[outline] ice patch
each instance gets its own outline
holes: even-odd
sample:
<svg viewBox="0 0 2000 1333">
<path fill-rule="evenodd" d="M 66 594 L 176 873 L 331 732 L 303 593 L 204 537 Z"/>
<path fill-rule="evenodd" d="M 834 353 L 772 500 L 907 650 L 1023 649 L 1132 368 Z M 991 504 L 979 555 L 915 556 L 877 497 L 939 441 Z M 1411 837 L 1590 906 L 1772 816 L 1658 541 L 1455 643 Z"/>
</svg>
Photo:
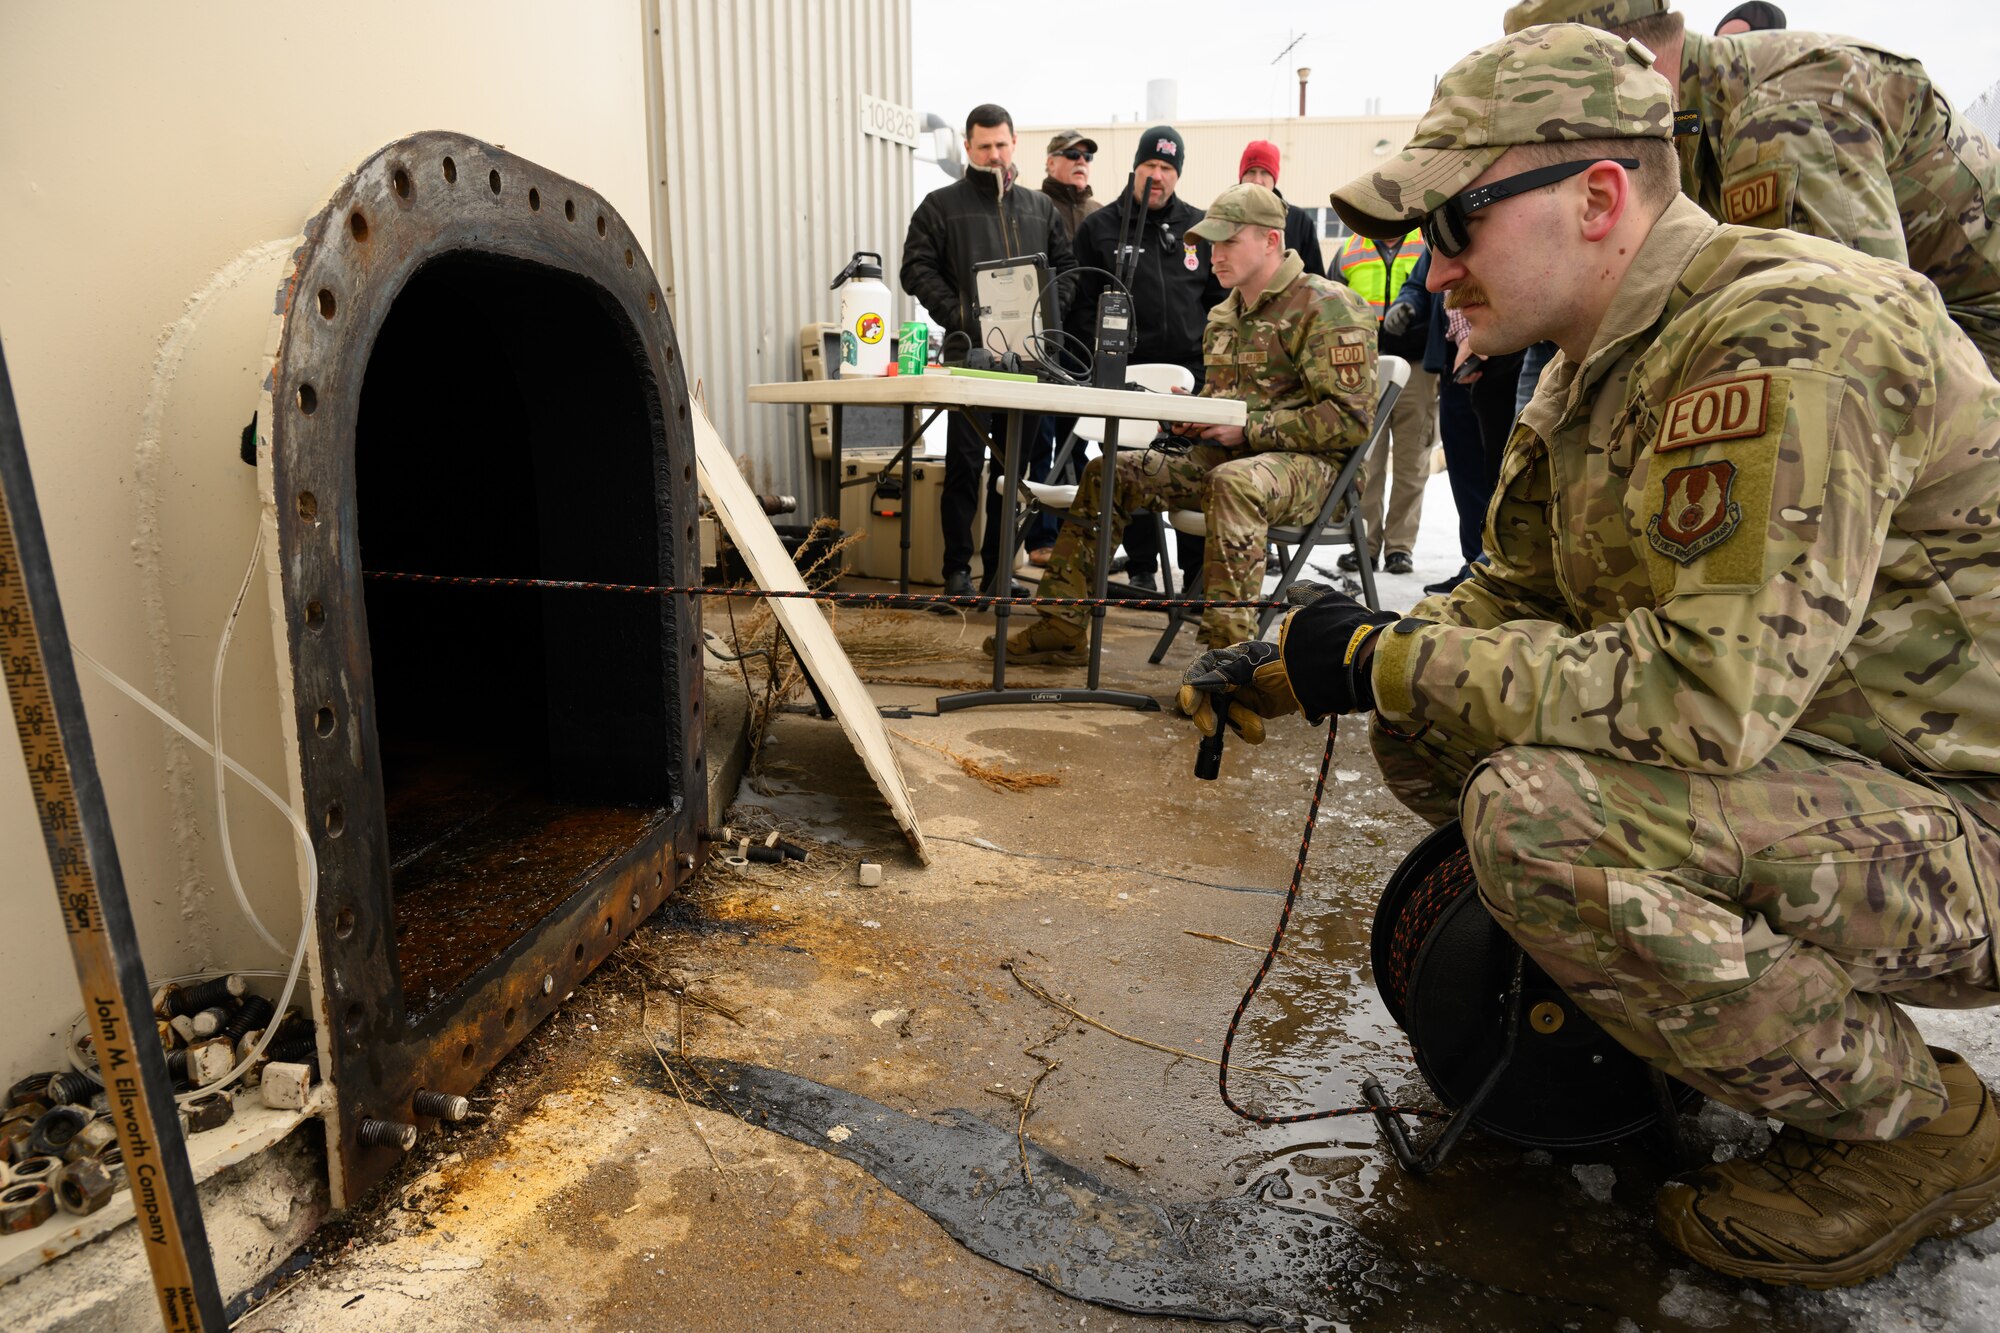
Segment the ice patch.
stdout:
<svg viewBox="0 0 2000 1333">
<path fill-rule="evenodd" d="M 1729 1322 L 1732 1313 L 1730 1300 L 1719 1293 L 1699 1287 L 1686 1274 L 1673 1274 L 1668 1291 L 1660 1299 L 1658 1309 L 1663 1316 L 1678 1320 L 1697 1328 L 1718 1328 Z"/>
<path fill-rule="evenodd" d="M 1570 1171 L 1585 1195 L 1593 1201 L 1601 1204 L 1610 1203 L 1616 1180 L 1616 1172 L 1611 1165 L 1600 1163 L 1574 1165 Z"/>
</svg>

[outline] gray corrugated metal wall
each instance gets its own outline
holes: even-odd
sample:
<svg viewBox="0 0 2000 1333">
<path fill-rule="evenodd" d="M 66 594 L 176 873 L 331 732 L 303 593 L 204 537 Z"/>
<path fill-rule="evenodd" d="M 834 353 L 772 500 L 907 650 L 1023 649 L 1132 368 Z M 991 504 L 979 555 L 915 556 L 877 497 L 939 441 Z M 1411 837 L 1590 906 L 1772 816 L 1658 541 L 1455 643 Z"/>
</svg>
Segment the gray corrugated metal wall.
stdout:
<svg viewBox="0 0 2000 1333">
<path fill-rule="evenodd" d="M 797 335 L 802 322 L 835 318 L 839 298 L 827 286 L 855 250 L 881 251 L 892 292 L 910 210 L 913 149 L 860 133 L 861 95 L 910 106 L 912 59 L 908 0 L 670 0 L 662 16 L 663 140 L 673 313 L 690 380 L 699 376 L 710 415 L 758 489 L 818 499 L 817 471 L 806 451 L 803 409 L 748 405 L 743 394 L 750 383 L 798 377 Z M 908 318 L 905 299 L 897 293 L 896 319 Z"/>
</svg>

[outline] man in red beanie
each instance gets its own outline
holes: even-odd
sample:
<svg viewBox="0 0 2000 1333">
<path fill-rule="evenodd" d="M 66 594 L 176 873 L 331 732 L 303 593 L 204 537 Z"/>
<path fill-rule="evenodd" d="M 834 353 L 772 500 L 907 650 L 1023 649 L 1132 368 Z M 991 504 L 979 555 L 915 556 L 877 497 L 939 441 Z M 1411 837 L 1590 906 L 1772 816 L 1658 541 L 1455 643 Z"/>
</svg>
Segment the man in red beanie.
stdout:
<svg viewBox="0 0 2000 1333">
<path fill-rule="evenodd" d="M 1286 225 L 1284 231 L 1285 247 L 1297 252 L 1303 261 L 1306 273 L 1325 278 L 1326 273 L 1320 247 L 1317 220 L 1315 216 L 1287 203 Z M 1257 184 L 1271 190 L 1283 201 L 1282 193 L 1277 189 L 1281 153 L 1275 144 L 1266 140 L 1254 140 L 1245 147 L 1239 163 L 1239 183 Z"/>
</svg>

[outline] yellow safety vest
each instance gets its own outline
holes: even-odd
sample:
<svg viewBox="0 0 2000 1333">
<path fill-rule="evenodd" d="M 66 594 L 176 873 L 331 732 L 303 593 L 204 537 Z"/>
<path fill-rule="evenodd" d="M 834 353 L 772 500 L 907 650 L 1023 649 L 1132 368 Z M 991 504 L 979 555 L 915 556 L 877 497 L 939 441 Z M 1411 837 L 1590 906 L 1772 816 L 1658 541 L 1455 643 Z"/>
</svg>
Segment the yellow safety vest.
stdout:
<svg viewBox="0 0 2000 1333">
<path fill-rule="evenodd" d="M 1343 282 L 1369 302 L 1378 317 L 1383 313 L 1386 301 L 1393 299 L 1427 250 L 1420 230 L 1414 230 L 1405 237 L 1392 265 L 1386 273 L 1376 242 L 1358 235 L 1348 237 L 1337 257 L 1336 271 Z M 1382 242 L 1385 248 L 1392 243 Z"/>
</svg>

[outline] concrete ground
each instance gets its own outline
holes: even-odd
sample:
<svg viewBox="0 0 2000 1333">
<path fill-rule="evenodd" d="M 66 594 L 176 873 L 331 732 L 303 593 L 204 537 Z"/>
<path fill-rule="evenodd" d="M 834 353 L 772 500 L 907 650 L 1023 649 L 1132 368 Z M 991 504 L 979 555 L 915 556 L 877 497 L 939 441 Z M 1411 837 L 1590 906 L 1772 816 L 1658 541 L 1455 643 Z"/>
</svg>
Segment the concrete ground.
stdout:
<svg viewBox="0 0 2000 1333">
<path fill-rule="evenodd" d="M 242 1320 L 244 1330 L 474 1329 L 1183 1327 L 1079 1302 L 964 1250 L 930 1219 L 847 1161 L 664 1094 L 652 1043 L 789 1070 L 924 1117 L 963 1107 L 1011 1133 L 1032 1088 L 1026 1138 L 1133 1196 L 1182 1202 L 1268 1189 L 1343 1218 L 1383 1252 L 1451 1281 L 1332 1294 L 1356 1328 L 1790 1329 L 1995 1327 L 2000 1234 L 1926 1246 L 1894 1276 L 1860 1292 L 1813 1297 L 1724 1281 L 1680 1261 L 1651 1235 L 1651 1199 L 1664 1171 L 1646 1143 L 1557 1155 L 1472 1137 L 1445 1173 L 1421 1183 L 1400 1174 L 1365 1116 L 1270 1130 L 1236 1120 L 1218 1100 L 1211 1058 L 1273 927 L 1326 733 L 1291 720 L 1263 748 L 1231 747 L 1217 783 L 1192 780 L 1193 728 L 1169 710 L 987 708 L 890 722 L 935 861 L 921 868 L 909 853 L 835 725 L 785 713 L 771 722 L 729 817 L 809 846 L 804 865 L 732 869 L 713 859 L 690 895 L 659 913 L 481 1089 L 481 1120 L 432 1136 L 370 1205 L 312 1240 L 313 1265 Z M 1281 1111 L 1354 1102 L 1364 1073 L 1421 1099 L 1407 1047 L 1376 997 L 1365 959 L 1372 904 L 1390 870 L 1426 829 L 1383 792 L 1360 727 L 1342 731 L 1288 949 L 1239 1040 L 1235 1060 L 1289 1074 L 1287 1083 L 1238 1072 L 1232 1090 Z M 989 617 L 844 612 L 840 629 L 880 701 L 926 711 L 939 692 L 982 675 Z M 1191 646 L 1147 668 L 1157 616 L 1113 615 L 1105 682 L 1168 698 Z M 1763 1126 L 1712 1110 L 1688 1122 L 1701 1152 L 1724 1156 L 1760 1142 Z M 1182 1053 L 1170 1054 L 1091 1028 L 1026 992 L 1018 974 L 1099 1022 Z M 2000 1071 L 1975 1019 L 1956 1030 L 1990 1076 Z M 881 887 L 858 888 L 854 865 L 863 855 L 884 865 Z M 1023 683 L 1076 674 L 1027 669 Z"/>
</svg>

